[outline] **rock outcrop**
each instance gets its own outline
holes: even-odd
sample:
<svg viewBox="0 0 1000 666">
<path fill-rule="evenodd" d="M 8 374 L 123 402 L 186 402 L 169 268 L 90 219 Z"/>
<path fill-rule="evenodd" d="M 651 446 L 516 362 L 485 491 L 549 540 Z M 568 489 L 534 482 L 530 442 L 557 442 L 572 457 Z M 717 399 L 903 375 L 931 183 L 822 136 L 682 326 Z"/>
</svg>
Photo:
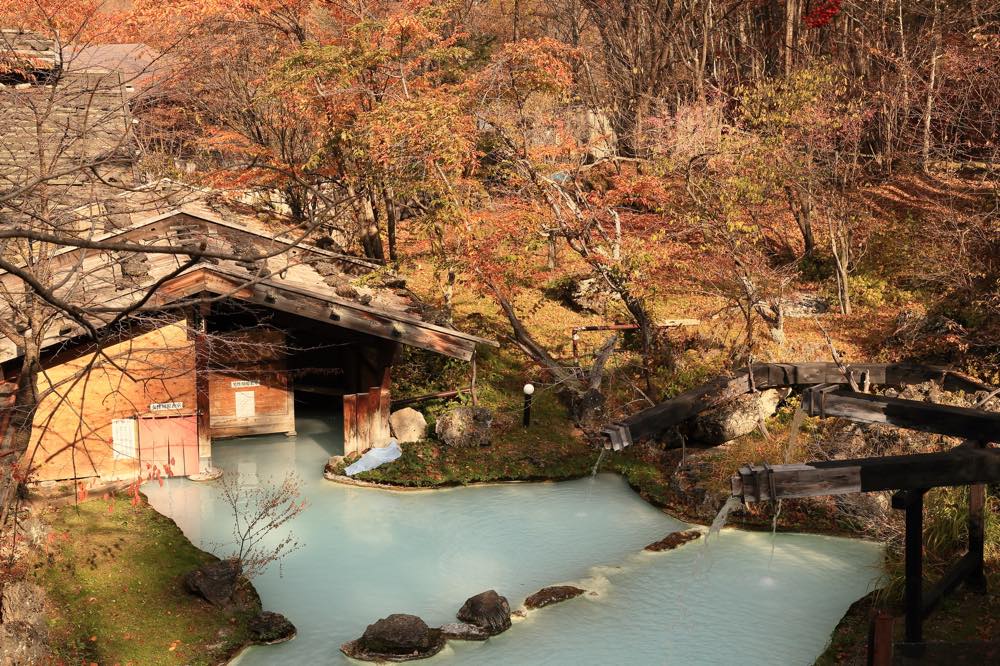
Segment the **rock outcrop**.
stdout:
<svg viewBox="0 0 1000 666">
<path fill-rule="evenodd" d="M 435 432 L 439 440 L 447 446 L 472 448 L 490 445 L 490 430 L 493 419 L 493 413 L 486 408 L 461 406 L 450 410 L 438 419 L 435 428 Z"/>
<path fill-rule="evenodd" d="M 284 616 L 278 613 L 265 611 L 249 620 L 247 626 L 251 636 L 255 642 L 268 645 L 289 641 L 297 635 L 297 631 L 294 625 Z"/>
<path fill-rule="evenodd" d="M 393 614 L 368 626 L 362 636 L 341 646 L 341 651 L 349 657 L 365 661 L 382 662 L 386 661 L 397 662 L 426 658 L 438 653 L 445 646 L 445 640 L 440 629 L 431 629 L 420 617 L 406 614 Z"/>
<path fill-rule="evenodd" d="M 16 581 L 5 584 L 0 601 L 0 666 L 26 666 L 48 662 L 47 627 L 44 609 L 44 591 L 37 585 L 24 581 Z"/>
<path fill-rule="evenodd" d="M 457 614 L 457 620 L 475 625 L 492 635 L 496 635 L 505 631 L 511 627 L 511 614 L 508 600 L 493 590 L 489 590 L 468 598 Z"/>
<path fill-rule="evenodd" d="M 525 601 L 525 606 L 529 609 L 534 609 L 541 608 L 556 603 L 562 602 L 584 594 L 585 590 L 574 586 L 564 585 L 546 587 L 531 595 Z"/>
<path fill-rule="evenodd" d="M 741 395 L 728 402 L 706 411 L 693 418 L 686 434 L 690 444 L 705 446 L 715 446 L 748 434 L 754 431 L 762 421 L 774 414 L 782 396 L 781 390 L 770 389 L 754 393 Z"/>
<path fill-rule="evenodd" d="M 422 413 L 412 408 L 407 407 L 392 413 L 389 418 L 389 422 L 393 435 L 400 444 L 417 442 L 426 438 L 427 423 Z"/>
<path fill-rule="evenodd" d="M 184 580 L 186 588 L 191 592 L 202 597 L 215 606 L 222 607 L 228 606 L 232 601 L 238 586 L 242 570 L 240 562 L 234 559 L 230 559 L 208 563 L 188 573 Z"/>
<path fill-rule="evenodd" d="M 646 546 L 643 550 L 657 552 L 668 550 L 672 550 L 684 544 L 697 539 L 701 537 L 701 532 L 696 530 L 683 531 L 673 532 L 662 539 Z"/>
</svg>

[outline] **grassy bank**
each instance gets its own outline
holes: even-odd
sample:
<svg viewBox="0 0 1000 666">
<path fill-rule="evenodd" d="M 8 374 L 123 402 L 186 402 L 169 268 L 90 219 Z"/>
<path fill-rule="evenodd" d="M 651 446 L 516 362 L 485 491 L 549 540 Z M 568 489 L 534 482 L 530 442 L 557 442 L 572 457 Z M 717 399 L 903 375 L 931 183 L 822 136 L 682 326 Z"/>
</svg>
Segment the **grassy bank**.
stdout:
<svg viewBox="0 0 1000 666">
<path fill-rule="evenodd" d="M 582 477 L 590 472 L 597 457 L 597 450 L 585 442 L 583 436 L 571 423 L 564 407 L 552 392 L 539 392 L 532 407 L 533 423 L 525 429 L 511 412 L 498 414 L 496 433 L 490 446 L 478 448 L 448 448 L 429 440 L 402 446 L 403 456 L 390 464 L 355 476 L 358 480 L 409 487 L 455 486 L 476 483 L 521 480 L 564 480 Z M 346 459 L 332 470 L 339 474 L 357 456 Z"/>
<path fill-rule="evenodd" d="M 163 516 L 142 502 L 134 508 L 127 499 L 117 498 L 109 500 L 97 499 L 50 510 L 44 517 L 51 530 L 31 565 L 31 577 L 46 590 L 49 607 L 50 644 L 56 658 L 64 663 L 103 664 L 219 664 L 237 652 L 248 640 L 245 624 L 254 611 L 223 611 L 186 592 L 181 581 L 185 573 L 215 558 L 193 546 L 173 521 Z"/>
<path fill-rule="evenodd" d="M 924 622 L 924 638 L 930 642 L 960 643 L 995 640 L 1000 624 L 1000 596 L 995 592 L 983 594 L 962 588 L 946 599 Z M 902 641 L 904 625 L 902 618 L 902 609 L 899 604 L 876 592 L 869 595 L 852 606 L 833 632 L 831 643 L 816 662 L 816 666 L 863 666 L 866 662 L 869 619 L 874 613 L 883 610 L 898 617 L 893 626 L 895 641 Z M 995 565 L 987 571 L 988 589 L 996 591 L 1000 585 L 1000 570 Z"/>
</svg>

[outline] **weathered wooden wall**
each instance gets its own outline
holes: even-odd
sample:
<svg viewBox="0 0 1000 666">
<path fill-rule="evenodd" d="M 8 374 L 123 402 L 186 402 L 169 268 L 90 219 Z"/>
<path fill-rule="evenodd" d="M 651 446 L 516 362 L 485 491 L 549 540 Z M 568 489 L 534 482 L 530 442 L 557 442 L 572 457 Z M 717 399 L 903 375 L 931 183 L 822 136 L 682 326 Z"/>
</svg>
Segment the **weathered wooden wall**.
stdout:
<svg viewBox="0 0 1000 666">
<path fill-rule="evenodd" d="M 237 333 L 225 334 L 213 342 L 210 354 L 209 390 L 211 435 L 216 438 L 275 433 L 293 433 L 295 429 L 294 392 L 285 361 L 285 334 L 273 329 L 258 329 Z M 252 403 L 252 411 L 246 408 Z M 238 413 L 242 406 L 243 414 Z"/>
<path fill-rule="evenodd" d="M 194 350 L 184 320 L 136 336 L 105 348 L 103 357 L 91 352 L 47 367 L 38 382 L 39 393 L 44 395 L 33 422 L 33 439 L 26 456 L 35 471 L 33 478 L 38 481 L 94 478 L 112 479 L 133 477 L 140 470 L 136 457 L 113 451 L 112 423 L 114 419 L 132 418 L 151 413 L 151 404 L 179 403 L 175 409 L 155 410 L 157 416 L 195 414 Z"/>
</svg>

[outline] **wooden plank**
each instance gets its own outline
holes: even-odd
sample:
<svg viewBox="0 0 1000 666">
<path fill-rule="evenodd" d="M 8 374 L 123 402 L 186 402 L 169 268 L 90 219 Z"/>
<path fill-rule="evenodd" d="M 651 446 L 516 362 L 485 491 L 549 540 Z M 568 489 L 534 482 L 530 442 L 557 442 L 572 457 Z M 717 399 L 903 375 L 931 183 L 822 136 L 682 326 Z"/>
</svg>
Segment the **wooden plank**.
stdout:
<svg viewBox="0 0 1000 666">
<path fill-rule="evenodd" d="M 883 423 L 914 430 L 987 442 L 1000 442 L 1000 413 L 988 412 L 981 410 L 839 390 L 824 392 L 810 390 L 809 399 L 802 402 L 809 416 L 840 417 L 854 421 L 870 423 Z"/>
<path fill-rule="evenodd" d="M 371 387 L 368 391 L 367 396 L 370 418 L 369 438 L 368 447 L 382 447 L 388 444 L 388 435 L 383 440 L 383 435 L 380 417 L 380 405 L 381 387 Z"/>
<path fill-rule="evenodd" d="M 719 378 L 709 383 L 633 415 L 617 424 L 627 428 L 632 442 L 662 434 L 665 430 L 709 408 L 723 403 L 750 390 L 748 374 L 745 370 L 734 377 Z M 766 373 L 761 378 L 766 379 Z M 768 372 L 764 367 L 763 372 Z"/>
<path fill-rule="evenodd" d="M 372 408 L 368 393 L 357 394 L 356 407 L 357 439 L 359 453 L 363 453 L 371 447 Z"/>
<path fill-rule="evenodd" d="M 731 489 L 733 496 L 752 502 L 776 499 L 831 495 L 889 490 L 917 490 L 934 487 L 1000 482 L 1000 449 L 982 449 L 956 448 L 946 452 L 815 462 L 803 464 L 743 467 L 731 479 Z"/>
<path fill-rule="evenodd" d="M 920 609 L 921 618 L 925 619 L 939 606 L 941 602 L 964 582 L 977 573 L 978 569 L 978 563 L 975 553 L 968 552 L 951 566 L 933 586 L 924 593 Z"/>
<path fill-rule="evenodd" d="M 379 446 L 386 446 L 392 436 L 392 431 L 389 427 L 389 415 L 392 409 L 392 397 L 389 392 L 389 389 L 380 387 L 378 398 L 378 416 L 376 420 L 381 431 L 380 442 Z"/>
<path fill-rule="evenodd" d="M 347 456 L 359 452 L 357 420 L 357 394 L 348 394 L 343 396 L 344 447 L 344 455 Z"/>
<path fill-rule="evenodd" d="M 270 291 L 258 285 L 254 289 L 254 296 L 245 300 L 269 308 L 287 312 L 385 339 L 399 342 L 463 360 L 469 361 L 476 346 L 474 342 L 427 329 L 405 322 L 401 322 L 391 316 L 360 310 L 345 304 L 332 304 L 326 299 L 301 295 L 292 296 L 281 290 Z"/>
<path fill-rule="evenodd" d="M 797 498 L 855 493 L 861 491 L 861 468 L 857 466 L 847 466 L 830 470 L 818 468 L 812 464 L 799 464 L 795 465 L 780 465 L 771 467 L 757 466 L 744 467 L 731 478 L 732 496 L 743 498 L 747 502 L 760 502 L 786 498 Z"/>
</svg>

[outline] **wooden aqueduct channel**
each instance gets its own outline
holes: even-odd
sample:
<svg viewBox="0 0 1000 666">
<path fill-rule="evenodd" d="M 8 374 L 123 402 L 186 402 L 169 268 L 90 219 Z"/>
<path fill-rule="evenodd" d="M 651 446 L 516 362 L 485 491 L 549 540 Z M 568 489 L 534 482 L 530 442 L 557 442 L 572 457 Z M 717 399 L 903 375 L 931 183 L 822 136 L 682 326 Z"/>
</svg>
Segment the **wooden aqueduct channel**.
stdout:
<svg viewBox="0 0 1000 666">
<path fill-rule="evenodd" d="M 905 642 L 898 647 L 906 655 L 919 656 L 925 649 L 922 622 L 944 598 L 963 583 L 976 590 L 985 591 L 984 561 L 986 484 L 1000 482 L 1000 449 L 988 445 L 1000 442 L 1000 413 L 867 394 L 870 385 L 902 386 L 934 380 L 950 391 L 993 391 L 991 387 L 949 370 L 927 366 L 896 364 L 864 364 L 845 366 L 832 363 L 804 363 L 800 364 L 758 364 L 732 377 L 723 377 L 604 428 L 607 448 L 618 450 L 642 439 L 653 438 L 703 411 L 744 393 L 771 388 L 796 388 L 802 391 L 802 409 L 811 416 L 843 418 L 860 423 L 882 423 L 902 428 L 961 438 L 963 443 L 945 452 L 775 465 L 743 465 L 731 479 L 732 496 L 751 503 L 810 497 L 893 490 L 892 507 L 905 512 Z M 925 593 L 923 577 L 923 495 L 934 487 L 969 485 L 968 552 Z M 887 663 L 892 654 L 891 624 L 876 626 L 869 650 L 869 663 Z"/>
</svg>

